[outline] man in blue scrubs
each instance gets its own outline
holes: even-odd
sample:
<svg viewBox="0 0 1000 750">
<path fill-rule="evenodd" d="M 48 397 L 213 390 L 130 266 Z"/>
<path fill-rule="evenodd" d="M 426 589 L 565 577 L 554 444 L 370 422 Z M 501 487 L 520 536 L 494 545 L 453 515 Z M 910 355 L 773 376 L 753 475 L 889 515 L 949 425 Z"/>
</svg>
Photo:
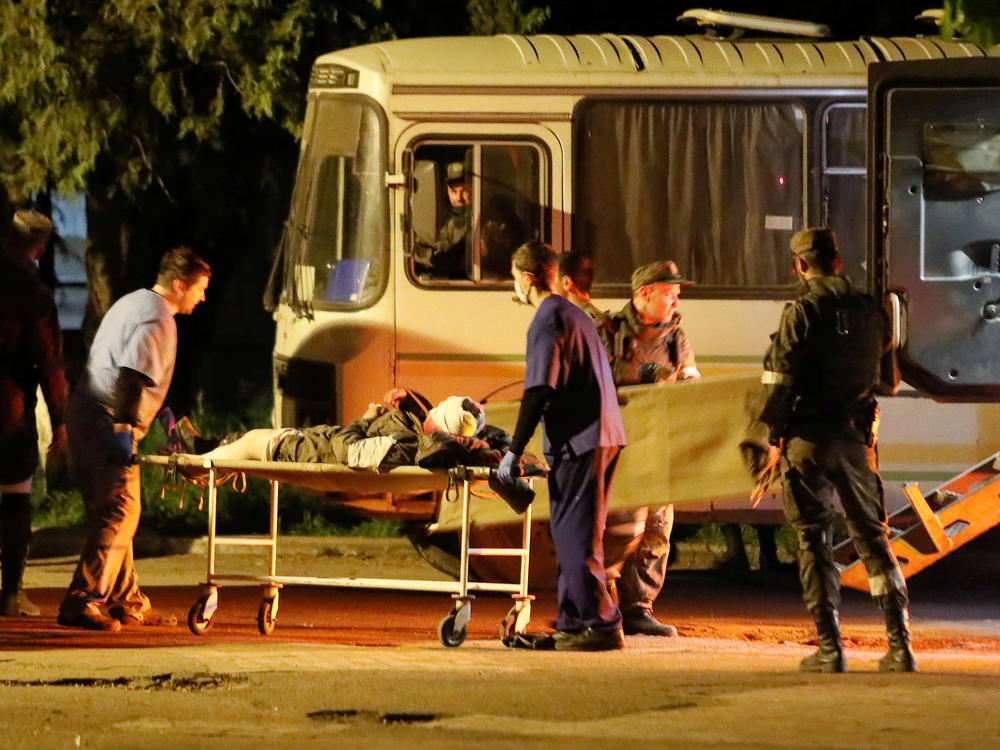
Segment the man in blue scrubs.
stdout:
<svg viewBox="0 0 1000 750">
<path fill-rule="evenodd" d="M 606 352 L 591 319 L 570 301 L 552 293 L 558 259 L 552 248 L 534 240 L 521 246 L 514 254 L 511 268 L 518 300 L 537 308 L 527 336 L 525 387 L 513 440 L 497 472 L 501 481 L 511 481 L 520 474 L 519 459 L 540 419 L 544 426 L 544 453 L 549 465 L 550 529 L 556 550 L 559 571 L 557 631 L 553 638 L 555 649 L 597 651 L 623 648 L 624 644 L 620 611 L 607 590 L 603 543 L 611 483 L 620 450 L 627 443 Z"/>
</svg>

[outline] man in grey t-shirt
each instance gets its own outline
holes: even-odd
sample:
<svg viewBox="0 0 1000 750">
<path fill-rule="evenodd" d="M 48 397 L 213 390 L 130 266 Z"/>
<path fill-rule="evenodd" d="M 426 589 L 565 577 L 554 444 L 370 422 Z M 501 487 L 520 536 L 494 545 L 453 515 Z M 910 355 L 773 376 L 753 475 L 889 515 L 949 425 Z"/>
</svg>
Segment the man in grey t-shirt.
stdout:
<svg viewBox="0 0 1000 750">
<path fill-rule="evenodd" d="M 103 318 L 91 347 L 87 367 L 71 399 L 67 421 L 72 462 L 86 508 L 89 533 L 70 587 L 61 605 L 58 621 L 63 625 L 94 630 L 118 631 L 122 625 L 176 625 L 176 617 L 156 612 L 139 588 L 133 562 L 132 541 L 138 525 L 141 507 L 139 467 L 131 462 L 136 445 L 146 434 L 167 395 L 174 368 L 177 335 L 174 315 L 191 313 L 204 298 L 210 277 L 210 266 L 188 248 L 180 246 L 163 255 L 154 288 L 137 290 L 119 299 Z"/>
</svg>

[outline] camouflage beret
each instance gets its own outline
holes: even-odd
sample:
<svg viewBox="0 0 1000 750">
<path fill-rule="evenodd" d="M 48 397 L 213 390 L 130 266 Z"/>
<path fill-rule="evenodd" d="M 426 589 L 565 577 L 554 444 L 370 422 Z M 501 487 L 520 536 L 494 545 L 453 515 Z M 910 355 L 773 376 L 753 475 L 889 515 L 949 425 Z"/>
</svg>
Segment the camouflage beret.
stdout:
<svg viewBox="0 0 1000 750">
<path fill-rule="evenodd" d="M 464 180 L 465 178 L 465 166 L 463 162 L 452 162 L 447 165 L 446 172 L 446 181 L 449 182 Z"/>
<path fill-rule="evenodd" d="M 12 231 L 24 241 L 35 245 L 47 243 L 53 228 L 51 220 L 42 213 L 32 210 L 23 209 L 15 212 L 12 221 Z"/>
<path fill-rule="evenodd" d="M 691 285 L 695 283 L 683 277 L 674 261 L 670 260 L 657 261 L 641 266 L 634 271 L 631 277 L 631 288 L 634 293 L 644 286 L 658 282 L 685 285 Z"/>
<path fill-rule="evenodd" d="M 795 255 L 811 252 L 823 256 L 831 256 L 839 253 L 835 233 L 831 229 L 824 227 L 814 227 L 801 230 L 793 235 L 790 242 L 791 252 Z"/>
</svg>

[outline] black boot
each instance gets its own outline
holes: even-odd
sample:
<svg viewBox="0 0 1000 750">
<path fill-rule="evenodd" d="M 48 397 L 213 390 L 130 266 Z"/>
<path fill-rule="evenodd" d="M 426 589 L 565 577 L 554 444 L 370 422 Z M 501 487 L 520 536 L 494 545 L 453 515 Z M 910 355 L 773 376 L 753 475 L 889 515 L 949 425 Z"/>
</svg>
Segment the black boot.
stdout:
<svg viewBox="0 0 1000 750">
<path fill-rule="evenodd" d="M 815 610 L 813 614 L 818 636 L 818 647 L 817 651 L 800 662 L 799 670 L 805 672 L 842 673 L 847 671 L 847 666 L 842 647 L 838 614 L 836 610 Z"/>
<path fill-rule="evenodd" d="M 907 605 L 890 596 L 877 597 L 878 604 L 883 610 L 885 618 L 889 649 L 887 653 L 879 660 L 879 672 L 913 672 L 917 671 L 914 655 L 911 649 Z"/>
<path fill-rule="evenodd" d="M 184 416 L 177 420 L 173 432 L 170 437 L 173 441 L 171 448 L 175 448 L 174 452 L 190 454 L 199 454 L 209 452 L 220 445 L 219 439 L 206 438 L 193 426 L 188 417 Z"/>
<path fill-rule="evenodd" d="M 24 493 L 5 492 L 0 499 L 0 567 L 2 567 L 2 592 L 9 597 L 16 597 L 20 589 L 32 534 L 30 494 Z"/>
</svg>

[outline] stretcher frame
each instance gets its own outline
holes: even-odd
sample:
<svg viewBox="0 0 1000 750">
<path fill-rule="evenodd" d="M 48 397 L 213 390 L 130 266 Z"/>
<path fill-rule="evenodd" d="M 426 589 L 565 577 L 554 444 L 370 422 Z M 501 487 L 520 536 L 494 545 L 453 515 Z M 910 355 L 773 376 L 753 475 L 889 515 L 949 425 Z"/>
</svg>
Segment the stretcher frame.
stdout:
<svg viewBox="0 0 1000 750">
<path fill-rule="evenodd" d="M 500 638 L 505 641 L 524 631 L 530 619 L 532 596 L 528 594 L 531 506 L 522 515 L 522 542 L 520 547 L 500 548 L 476 548 L 470 546 L 472 482 L 489 479 L 491 468 L 478 466 L 460 466 L 445 470 L 400 467 L 387 472 L 356 470 L 339 465 L 245 460 L 218 460 L 194 455 L 174 454 L 170 456 L 140 456 L 139 464 L 165 467 L 168 471 L 180 470 L 185 477 L 199 483 L 207 478 L 207 573 L 198 598 L 188 612 L 188 626 L 195 635 L 204 635 L 211 626 L 219 604 L 218 590 L 221 583 L 259 583 L 265 588 L 257 616 L 258 629 L 264 636 L 272 633 L 276 623 L 280 589 L 286 585 L 296 585 L 399 590 L 450 593 L 454 601 L 452 609 L 439 623 L 437 630 L 439 640 L 444 646 L 457 647 L 464 643 L 471 614 L 471 603 L 477 592 L 508 592 L 515 601 L 500 625 Z M 458 581 L 406 579 L 277 575 L 279 485 L 283 483 L 326 491 L 393 492 L 435 491 L 443 493 L 442 502 L 461 501 L 462 515 Z M 240 472 L 270 481 L 270 511 L 268 536 L 225 536 L 217 534 L 218 491 L 221 477 Z M 245 575 L 217 572 L 216 567 L 216 549 L 225 546 L 263 547 L 269 555 L 268 575 Z M 469 580 L 469 557 L 474 556 L 514 556 L 520 559 L 520 574 L 518 583 L 477 582 Z"/>
</svg>

